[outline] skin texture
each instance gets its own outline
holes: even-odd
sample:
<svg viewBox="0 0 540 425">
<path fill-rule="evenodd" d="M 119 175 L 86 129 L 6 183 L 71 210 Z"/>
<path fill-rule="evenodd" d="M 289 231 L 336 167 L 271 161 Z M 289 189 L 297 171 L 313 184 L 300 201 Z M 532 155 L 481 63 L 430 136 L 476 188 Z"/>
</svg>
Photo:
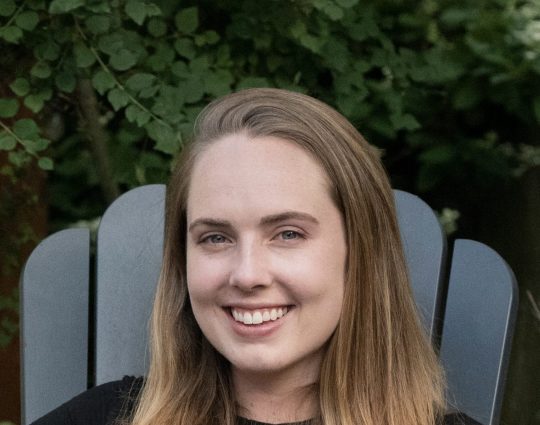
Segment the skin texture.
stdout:
<svg viewBox="0 0 540 425">
<path fill-rule="evenodd" d="M 316 396 L 309 386 L 318 380 L 320 364 L 325 345 L 337 326 L 342 308 L 347 249 L 341 214 L 331 199 L 327 179 L 319 164 L 305 151 L 289 141 L 270 137 L 252 139 L 242 133 L 224 137 L 210 144 L 197 160 L 193 170 L 188 196 L 187 277 L 190 300 L 196 320 L 209 341 L 231 364 L 235 392 L 244 415 L 257 420 L 275 422 L 307 419 L 315 414 Z M 280 307 L 289 307 L 288 313 L 280 319 L 257 325 L 245 325 L 232 319 L 231 308 L 247 310 Z"/>
</svg>

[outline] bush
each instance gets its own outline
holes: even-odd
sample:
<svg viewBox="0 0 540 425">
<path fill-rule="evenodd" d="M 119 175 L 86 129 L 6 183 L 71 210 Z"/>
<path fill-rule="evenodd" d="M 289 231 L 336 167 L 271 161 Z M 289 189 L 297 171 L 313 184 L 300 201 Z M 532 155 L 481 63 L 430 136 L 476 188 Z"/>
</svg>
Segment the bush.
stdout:
<svg viewBox="0 0 540 425">
<path fill-rule="evenodd" d="M 124 1 L 78 0 L 28 1 L 0 0 L 2 49 L 11 95 L 0 99 L 0 149 L 8 151 L 10 164 L 0 171 L 14 177 L 15 170 L 35 158 L 39 166 L 51 173 L 51 202 L 62 222 L 97 216 L 106 203 L 126 189 L 145 183 L 165 181 L 172 159 L 189 136 L 194 117 L 210 99 L 249 86 L 273 86 L 306 92 L 335 106 L 381 149 L 396 185 L 424 193 L 445 191 L 465 183 L 472 191 L 489 187 L 539 162 L 538 147 L 530 144 L 540 121 L 540 7 L 537 2 L 483 1 L 400 1 L 314 0 L 278 2 L 268 0 L 259 2 L 222 0 L 193 2 L 128 0 Z M 22 108 L 32 110 L 33 117 L 17 119 Z"/>
</svg>

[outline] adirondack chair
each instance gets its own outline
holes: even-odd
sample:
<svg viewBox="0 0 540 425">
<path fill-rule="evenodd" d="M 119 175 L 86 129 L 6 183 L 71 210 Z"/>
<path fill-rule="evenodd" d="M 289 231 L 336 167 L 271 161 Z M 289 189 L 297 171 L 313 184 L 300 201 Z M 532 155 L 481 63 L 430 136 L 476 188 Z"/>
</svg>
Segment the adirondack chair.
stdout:
<svg viewBox="0 0 540 425">
<path fill-rule="evenodd" d="M 68 229 L 49 236 L 31 253 L 21 276 L 21 305 L 22 423 L 27 424 L 91 386 L 118 379 L 125 375 L 144 375 L 147 367 L 147 325 L 161 261 L 165 186 L 150 185 L 137 188 L 123 195 L 108 208 L 99 225 L 95 269 L 91 263 L 88 229 Z M 399 222 L 415 297 L 423 323 L 435 341 L 440 341 L 440 358 L 448 377 L 448 404 L 484 425 L 498 425 L 508 360 L 517 307 L 517 287 L 511 270 L 500 256 L 483 244 L 469 240 L 457 240 L 449 257 L 445 238 L 434 212 L 417 197 L 405 192 L 395 191 Z M 451 258 L 448 275 L 446 262 Z"/>
</svg>

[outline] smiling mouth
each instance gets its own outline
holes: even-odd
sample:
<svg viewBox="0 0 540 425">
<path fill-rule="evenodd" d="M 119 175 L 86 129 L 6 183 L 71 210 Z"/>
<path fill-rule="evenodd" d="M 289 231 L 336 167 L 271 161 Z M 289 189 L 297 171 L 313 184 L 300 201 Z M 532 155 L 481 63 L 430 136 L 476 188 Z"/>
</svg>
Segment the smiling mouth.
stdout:
<svg viewBox="0 0 540 425">
<path fill-rule="evenodd" d="M 266 322 L 278 320 L 285 316 L 292 308 L 292 306 L 285 306 L 283 307 L 249 310 L 241 309 L 232 307 L 229 309 L 231 315 L 235 321 L 242 323 L 245 325 L 258 325 Z"/>
</svg>

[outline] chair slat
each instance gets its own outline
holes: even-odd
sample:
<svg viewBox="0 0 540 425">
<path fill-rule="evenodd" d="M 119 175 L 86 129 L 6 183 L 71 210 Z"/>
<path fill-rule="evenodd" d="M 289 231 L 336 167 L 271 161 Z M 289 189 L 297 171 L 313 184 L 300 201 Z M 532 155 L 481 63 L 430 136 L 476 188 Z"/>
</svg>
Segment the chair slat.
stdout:
<svg viewBox="0 0 540 425">
<path fill-rule="evenodd" d="M 401 236 L 415 300 L 424 326 L 432 338 L 437 334 L 439 312 L 443 290 L 446 253 L 446 238 L 437 218 L 432 209 L 420 198 L 404 191 L 394 190 L 397 213 Z"/>
<path fill-rule="evenodd" d="M 88 229 L 68 229 L 52 235 L 39 244 L 28 259 L 21 275 L 21 384 L 22 424 L 29 423 L 88 388 L 87 387 L 88 336 L 89 261 L 90 257 L 89 234 Z"/>
<path fill-rule="evenodd" d="M 514 275 L 504 260 L 493 250 L 484 244 L 469 240 L 457 240 L 454 247 L 441 343 L 440 357 L 448 378 L 448 391 L 447 400 L 454 407 L 485 425 L 497 425 L 499 421 L 505 379 L 517 309 L 518 291 Z"/>
<path fill-rule="evenodd" d="M 165 185 L 149 185 L 137 188 L 126 193 L 116 200 L 107 210 L 102 219 L 99 227 L 97 245 L 96 322 L 95 379 L 96 385 L 120 378 L 124 375 L 145 375 L 147 367 L 147 346 L 148 322 L 162 258 Z"/>
</svg>

